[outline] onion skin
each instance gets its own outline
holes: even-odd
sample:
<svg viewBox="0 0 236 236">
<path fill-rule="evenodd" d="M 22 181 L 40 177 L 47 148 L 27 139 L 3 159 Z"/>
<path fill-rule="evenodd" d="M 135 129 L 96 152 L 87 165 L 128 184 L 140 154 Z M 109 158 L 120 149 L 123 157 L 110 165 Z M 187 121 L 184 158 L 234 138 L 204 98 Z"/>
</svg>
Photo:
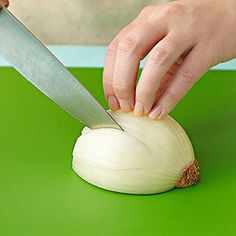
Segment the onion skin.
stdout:
<svg viewBox="0 0 236 236">
<path fill-rule="evenodd" d="M 81 178 L 94 185 L 109 190 L 123 193 L 136 194 L 153 194 L 167 191 L 175 187 L 180 188 L 190 186 L 197 183 L 199 179 L 199 169 L 197 161 L 195 159 L 192 145 L 187 135 L 180 125 L 168 115 L 160 120 L 154 121 L 147 117 L 136 117 L 133 112 L 127 113 L 120 111 L 115 112 L 109 111 L 115 120 L 120 124 L 124 131 L 114 129 L 106 128 L 91 130 L 86 127 L 82 130 L 82 135 L 78 138 L 73 151 L 73 159 L 72 168 Z"/>
</svg>

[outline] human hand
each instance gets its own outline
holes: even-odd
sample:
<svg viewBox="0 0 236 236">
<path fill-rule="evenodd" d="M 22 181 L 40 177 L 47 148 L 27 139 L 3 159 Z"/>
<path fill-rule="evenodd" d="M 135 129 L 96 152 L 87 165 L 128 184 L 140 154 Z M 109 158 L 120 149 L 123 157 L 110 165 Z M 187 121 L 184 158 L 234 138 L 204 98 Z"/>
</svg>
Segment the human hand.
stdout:
<svg viewBox="0 0 236 236">
<path fill-rule="evenodd" d="M 159 5 L 145 7 L 136 19 L 129 24 L 116 36 L 108 47 L 105 63 L 103 78 L 105 94 L 109 105 L 112 110 L 122 109 L 123 111 L 128 112 L 134 109 L 135 114 L 140 115 L 149 115 L 152 119 L 160 118 L 170 112 L 193 85 L 210 67 L 221 62 L 229 60 L 236 57 L 236 13 L 235 15 L 236 4 L 235 0 L 181 0 Z M 140 62 L 149 53 L 139 81 L 136 87 L 137 74 Z"/>
<path fill-rule="evenodd" d="M 9 3 L 9 1 L 7 0 L 0 0 L 0 4 L 1 4 L 6 7 L 8 7 Z"/>
</svg>

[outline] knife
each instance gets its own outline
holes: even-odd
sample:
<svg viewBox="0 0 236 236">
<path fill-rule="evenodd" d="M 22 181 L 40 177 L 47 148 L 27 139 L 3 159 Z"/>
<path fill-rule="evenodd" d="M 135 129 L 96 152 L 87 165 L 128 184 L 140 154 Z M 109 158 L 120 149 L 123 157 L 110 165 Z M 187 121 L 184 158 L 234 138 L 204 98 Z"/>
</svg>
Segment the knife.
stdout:
<svg viewBox="0 0 236 236">
<path fill-rule="evenodd" d="M 63 65 L 37 38 L 4 7 L 0 5 L 0 55 L 7 61 L 14 66 L 17 71 L 23 75 L 26 79 L 68 113 L 84 124 L 92 129 L 105 127 L 114 128 L 122 130 L 120 126 L 106 111 L 97 101 L 82 85 Z"/>
</svg>

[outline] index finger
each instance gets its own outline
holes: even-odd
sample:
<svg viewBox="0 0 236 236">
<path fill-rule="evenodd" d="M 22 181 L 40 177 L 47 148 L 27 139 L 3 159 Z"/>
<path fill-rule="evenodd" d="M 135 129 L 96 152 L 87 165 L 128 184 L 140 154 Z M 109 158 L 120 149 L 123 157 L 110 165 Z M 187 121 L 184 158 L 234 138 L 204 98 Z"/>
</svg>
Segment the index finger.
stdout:
<svg viewBox="0 0 236 236">
<path fill-rule="evenodd" d="M 109 45 L 107 49 L 107 51 L 104 65 L 103 76 L 103 85 L 105 96 L 111 110 L 118 110 L 120 107 L 119 103 L 116 97 L 115 98 L 115 93 L 113 89 L 113 74 L 117 48 L 120 37 L 130 31 L 130 28 L 132 28 L 132 23 L 131 23 L 119 32 Z"/>
</svg>

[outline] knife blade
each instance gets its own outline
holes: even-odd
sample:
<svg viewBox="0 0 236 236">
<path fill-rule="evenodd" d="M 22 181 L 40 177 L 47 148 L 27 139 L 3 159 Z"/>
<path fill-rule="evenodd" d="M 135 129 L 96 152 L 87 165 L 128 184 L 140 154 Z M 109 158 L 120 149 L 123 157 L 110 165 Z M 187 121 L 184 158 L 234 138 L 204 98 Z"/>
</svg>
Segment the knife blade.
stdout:
<svg viewBox="0 0 236 236">
<path fill-rule="evenodd" d="M 16 70 L 20 73 L 30 82 L 44 94 L 52 100 L 64 110 L 81 122 L 92 129 L 104 127 L 122 129 L 119 125 L 106 111 L 97 101 L 82 85 L 63 65 L 26 27 L 12 14 L 4 7 L 0 5 L 0 55 L 7 61 L 16 68 Z"/>
</svg>

